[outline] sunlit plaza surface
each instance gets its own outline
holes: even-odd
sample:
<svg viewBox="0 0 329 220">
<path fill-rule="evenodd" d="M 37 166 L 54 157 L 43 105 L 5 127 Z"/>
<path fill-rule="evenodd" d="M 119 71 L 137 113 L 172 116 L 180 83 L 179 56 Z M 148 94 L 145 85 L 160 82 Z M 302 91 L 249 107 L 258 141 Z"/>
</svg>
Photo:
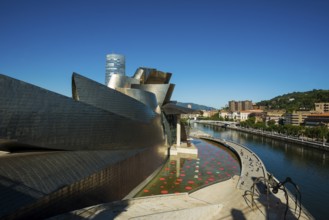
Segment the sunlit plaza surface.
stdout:
<svg viewBox="0 0 329 220">
<path fill-rule="evenodd" d="M 163 167 L 157 176 L 143 189 L 134 197 L 137 197 L 164 194 L 187 192 L 201 187 L 228 179 L 235 175 L 240 175 L 240 164 L 235 154 L 226 148 L 218 144 L 213 143 L 209 143 L 203 140 L 196 139 L 191 142 L 198 150 L 197 158 L 187 155 L 184 157 L 176 156 L 178 157 L 171 157 Z"/>
</svg>

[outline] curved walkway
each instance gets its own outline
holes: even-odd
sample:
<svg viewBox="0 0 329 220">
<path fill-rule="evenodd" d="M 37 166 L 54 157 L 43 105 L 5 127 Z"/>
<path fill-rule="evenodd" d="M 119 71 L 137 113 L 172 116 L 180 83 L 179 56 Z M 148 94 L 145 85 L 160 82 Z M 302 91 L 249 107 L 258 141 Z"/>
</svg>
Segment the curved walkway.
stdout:
<svg viewBox="0 0 329 220">
<path fill-rule="evenodd" d="M 240 179 L 237 186 L 239 189 L 246 190 L 251 190 L 249 189 L 253 186 L 254 180 L 255 180 L 260 177 L 263 177 L 267 179 L 267 172 L 265 167 L 259 157 L 254 153 L 246 147 L 233 142 L 227 141 L 220 139 L 215 139 L 217 138 L 199 136 L 198 138 L 199 138 L 212 141 L 223 144 L 225 146 L 229 148 L 238 155 L 241 163 L 241 172 Z"/>
</svg>

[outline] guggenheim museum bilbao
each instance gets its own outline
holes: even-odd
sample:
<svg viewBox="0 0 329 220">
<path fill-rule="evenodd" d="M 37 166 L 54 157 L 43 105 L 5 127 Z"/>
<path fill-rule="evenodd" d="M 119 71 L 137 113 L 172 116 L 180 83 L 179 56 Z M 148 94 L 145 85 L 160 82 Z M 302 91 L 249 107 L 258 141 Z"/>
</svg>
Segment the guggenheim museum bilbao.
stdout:
<svg viewBox="0 0 329 220">
<path fill-rule="evenodd" d="M 128 77 L 123 74 L 111 74 L 107 76 L 105 85 L 101 84 L 76 73 L 72 74 L 72 98 L 67 97 L 19 80 L 0 74 L 0 219 L 37 219 L 50 217 L 73 210 L 93 205 L 122 199 L 126 196 L 162 165 L 168 157 L 168 148 L 176 141 L 177 135 L 183 140 L 187 137 L 183 127 L 180 135 L 176 134 L 176 125 L 179 121 L 179 114 L 190 110 L 178 106 L 170 100 L 175 85 L 169 83 L 172 74 L 149 68 L 138 68 L 133 77 Z"/>
</svg>

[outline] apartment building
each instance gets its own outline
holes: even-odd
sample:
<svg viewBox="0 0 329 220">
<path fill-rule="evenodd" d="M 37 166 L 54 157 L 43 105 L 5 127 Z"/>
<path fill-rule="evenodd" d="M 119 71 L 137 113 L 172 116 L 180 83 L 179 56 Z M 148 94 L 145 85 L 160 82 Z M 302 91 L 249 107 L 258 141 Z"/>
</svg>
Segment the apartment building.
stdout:
<svg viewBox="0 0 329 220">
<path fill-rule="evenodd" d="M 304 123 L 305 118 L 308 118 L 306 117 L 312 113 L 309 111 L 295 111 L 292 113 L 286 113 L 285 116 L 285 124 L 298 125 L 302 125 L 300 124 Z"/>
<path fill-rule="evenodd" d="M 233 101 L 229 101 L 228 105 L 229 107 L 229 111 L 233 112 L 237 112 L 251 110 L 253 109 L 253 106 L 252 101 L 248 100 L 242 101 L 237 101 L 231 100 Z"/>
<path fill-rule="evenodd" d="M 315 112 L 320 113 L 325 113 L 329 112 L 329 103 L 314 103 L 315 107 Z"/>
</svg>

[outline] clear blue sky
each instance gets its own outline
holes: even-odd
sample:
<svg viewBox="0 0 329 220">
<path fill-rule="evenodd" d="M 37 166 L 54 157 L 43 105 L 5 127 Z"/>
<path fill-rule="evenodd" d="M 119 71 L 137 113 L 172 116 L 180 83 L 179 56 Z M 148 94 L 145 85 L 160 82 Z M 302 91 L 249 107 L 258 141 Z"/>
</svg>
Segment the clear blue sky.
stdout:
<svg viewBox="0 0 329 220">
<path fill-rule="evenodd" d="M 71 96 L 71 75 L 74 71 L 104 84 L 105 72 L 105 57 L 107 53 L 120 53 L 126 55 L 126 75 L 131 76 L 139 66 L 151 67 L 174 74 L 171 80 L 176 86 L 172 99 L 184 102 L 192 102 L 219 108 L 225 106 L 229 100 L 251 100 L 256 102 L 294 91 L 306 91 L 314 89 L 329 89 L 329 0 L 323 0 L 189 0 L 184 1 L 172 0 L 129 0 L 0 0 L 0 73 L 40 86 L 67 96 Z"/>
</svg>

